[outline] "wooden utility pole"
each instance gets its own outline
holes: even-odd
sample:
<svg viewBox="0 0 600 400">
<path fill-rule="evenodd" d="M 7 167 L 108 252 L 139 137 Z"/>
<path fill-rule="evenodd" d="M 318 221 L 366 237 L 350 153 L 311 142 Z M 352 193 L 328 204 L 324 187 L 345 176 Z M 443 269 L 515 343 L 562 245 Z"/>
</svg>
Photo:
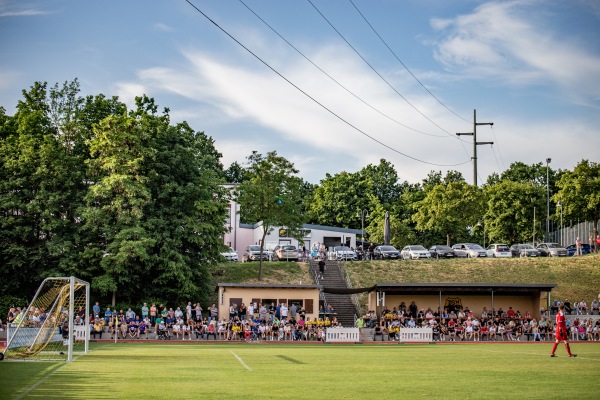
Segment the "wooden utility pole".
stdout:
<svg viewBox="0 0 600 400">
<path fill-rule="evenodd" d="M 477 177 L 477 145 L 483 145 L 488 144 L 493 145 L 493 142 L 477 142 L 476 130 L 478 125 L 493 125 L 493 122 L 477 123 L 476 118 L 476 110 L 474 110 L 473 125 L 473 133 L 456 133 L 456 135 L 461 136 L 473 136 L 473 158 L 472 156 L 473 164 L 473 182 L 474 186 L 478 186 Z"/>
</svg>

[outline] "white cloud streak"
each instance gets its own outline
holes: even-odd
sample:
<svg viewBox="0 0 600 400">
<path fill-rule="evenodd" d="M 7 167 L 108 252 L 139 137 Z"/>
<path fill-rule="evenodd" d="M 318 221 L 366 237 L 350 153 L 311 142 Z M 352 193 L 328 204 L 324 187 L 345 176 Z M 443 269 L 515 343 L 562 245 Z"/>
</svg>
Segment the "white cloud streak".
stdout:
<svg viewBox="0 0 600 400">
<path fill-rule="evenodd" d="M 550 83 L 556 86 L 575 103 L 587 103 L 591 105 L 598 100 L 600 89 L 600 58 L 583 49 L 580 44 L 563 36 L 559 37 L 547 22 L 536 22 L 536 18 L 531 18 L 531 14 L 541 3 L 537 1 L 488 2 L 478 7 L 473 13 L 443 20 L 435 19 L 431 21 L 432 27 L 445 35 L 437 44 L 435 55 L 438 60 L 451 71 L 475 79 L 495 79 L 505 84 L 518 85 L 532 85 Z"/>
</svg>

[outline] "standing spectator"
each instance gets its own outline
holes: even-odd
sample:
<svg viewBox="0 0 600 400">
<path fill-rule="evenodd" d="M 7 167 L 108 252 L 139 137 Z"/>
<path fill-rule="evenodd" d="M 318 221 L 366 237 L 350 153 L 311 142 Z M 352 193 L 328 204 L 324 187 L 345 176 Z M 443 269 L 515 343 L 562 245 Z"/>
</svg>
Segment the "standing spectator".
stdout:
<svg viewBox="0 0 600 400">
<path fill-rule="evenodd" d="M 556 340 L 553 346 L 552 351 L 550 356 L 555 358 L 555 352 L 559 342 L 563 340 L 564 345 L 569 357 L 576 357 L 576 354 L 572 354 L 570 348 L 568 341 L 568 335 L 565 316 L 564 312 L 565 310 L 565 305 L 559 306 L 559 311 L 556 316 Z"/>
<path fill-rule="evenodd" d="M 266 322 L 267 320 L 267 309 L 264 303 L 261 303 L 261 305 L 259 309 L 259 319 L 261 322 L 264 321 Z"/>
<path fill-rule="evenodd" d="M 592 235 L 589 236 L 589 241 L 590 251 L 591 253 L 594 252 L 594 236 Z"/>
<path fill-rule="evenodd" d="M 579 236 L 576 239 L 576 253 L 573 255 L 577 256 L 581 256 L 582 254 L 582 242 Z"/>
<path fill-rule="evenodd" d="M 218 317 L 218 307 L 213 303 L 210 308 L 210 315 L 208 320 L 209 324 L 212 320 L 215 320 L 216 321 Z"/>
<path fill-rule="evenodd" d="M 141 309 L 142 319 L 146 319 L 149 315 L 149 306 L 148 308 L 147 303 L 143 303 L 143 305 Z"/>
<path fill-rule="evenodd" d="M 150 309 L 150 323 L 153 328 L 155 325 L 156 319 L 158 314 L 158 310 L 155 304 L 153 303 Z"/>
<path fill-rule="evenodd" d="M 97 301 L 93 307 L 93 313 L 95 318 L 98 318 L 101 310 L 99 305 L 99 301 L 98 303 Z"/>
<path fill-rule="evenodd" d="M 186 306 L 186 316 L 185 320 L 191 320 L 193 319 L 192 312 L 192 304 L 189 300 Z"/>
<path fill-rule="evenodd" d="M 597 235 L 596 238 L 596 244 L 595 251 L 598 252 L 600 251 L 600 235 Z"/>
<path fill-rule="evenodd" d="M 294 320 L 296 320 L 297 316 L 297 311 L 298 311 L 297 307 L 295 303 L 292 303 L 291 308 L 290 306 L 289 311 L 290 317 Z"/>
<path fill-rule="evenodd" d="M 288 308 L 286 304 L 282 302 L 280 312 L 281 316 L 281 320 L 283 320 L 283 321 L 287 320 L 288 314 Z"/>
<path fill-rule="evenodd" d="M 250 302 L 247 308 L 246 317 L 247 320 L 250 321 L 253 319 L 254 315 L 254 303 Z"/>
</svg>

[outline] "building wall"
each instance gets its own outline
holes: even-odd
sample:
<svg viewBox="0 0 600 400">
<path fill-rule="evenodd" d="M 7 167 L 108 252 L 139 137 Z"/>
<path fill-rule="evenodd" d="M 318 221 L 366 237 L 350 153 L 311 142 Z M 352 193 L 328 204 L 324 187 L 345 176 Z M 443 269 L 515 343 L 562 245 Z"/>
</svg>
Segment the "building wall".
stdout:
<svg viewBox="0 0 600 400">
<path fill-rule="evenodd" d="M 312 318 L 318 318 L 319 298 L 319 290 L 316 288 L 261 288 L 251 287 L 247 288 L 239 287 L 226 287 L 219 287 L 219 319 L 229 318 L 229 306 L 235 300 L 236 303 L 241 300 L 246 306 L 253 302 L 264 302 L 268 299 L 267 307 L 272 300 L 276 304 L 285 301 L 289 304 L 291 300 L 300 300 L 305 308 L 312 300 L 312 313 L 308 308 L 306 316 Z"/>
<path fill-rule="evenodd" d="M 522 315 L 529 311 L 533 317 L 540 318 L 541 314 L 540 309 L 545 306 L 545 302 L 540 302 L 540 297 L 536 296 L 532 297 L 528 296 L 508 296 L 494 295 L 492 308 L 492 299 L 491 295 L 458 295 L 444 294 L 442 291 L 441 302 L 442 309 L 447 304 L 457 303 L 462 304 L 463 308 L 467 307 L 473 312 L 475 316 L 479 317 L 484 307 L 490 310 L 493 308 L 497 311 L 500 307 L 505 311 L 511 307 L 516 311 L 520 311 Z M 404 301 L 407 307 L 414 301 L 419 309 L 427 310 L 428 307 L 435 311 L 440 305 L 440 295 L 385 295 L 385 305 L 390 309 L 397 307 Z M 368 299 L 368 304 L 369 310 L 376 310 L 376 292 L 370 292 Z"/>
</svg>

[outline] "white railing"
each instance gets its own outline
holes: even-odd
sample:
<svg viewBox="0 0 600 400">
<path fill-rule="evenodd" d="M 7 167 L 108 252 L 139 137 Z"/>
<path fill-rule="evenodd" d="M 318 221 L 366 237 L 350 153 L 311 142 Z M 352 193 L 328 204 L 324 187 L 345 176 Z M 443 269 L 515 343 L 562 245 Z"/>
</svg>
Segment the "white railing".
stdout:
<svg viewBox="0 0 600 400">
<path fill-rule="evenodd" d="M 346 342 L 355 343 L 360 342 L 360 332 L 359 328 L 326 328 L 326 342 Z"/>
<path fill-rule="evenodd" d="M 396 334 L 399 336 L 399 342 L 433 342 L 433 332 L 432 328 L 425 328 L 401 328 L 399 333 Z"/>
</svg>

